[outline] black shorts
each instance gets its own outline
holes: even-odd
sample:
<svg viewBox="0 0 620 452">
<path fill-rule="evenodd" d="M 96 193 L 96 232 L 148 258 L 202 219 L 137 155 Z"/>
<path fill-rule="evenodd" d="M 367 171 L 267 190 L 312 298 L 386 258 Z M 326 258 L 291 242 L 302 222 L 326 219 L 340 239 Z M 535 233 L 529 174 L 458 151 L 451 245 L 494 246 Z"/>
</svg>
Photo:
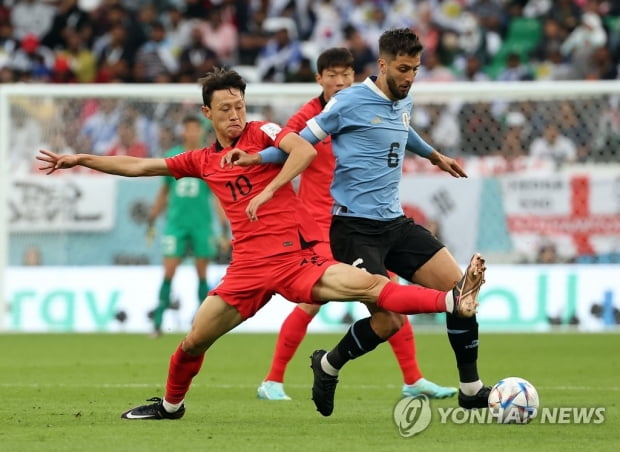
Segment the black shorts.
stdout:
<svg viewBox="0 0 620 452">
<path fill-rule="evenodd" d="M 404 216 L 392 220 L 384 221 L 333 215 L 330 230 L 330 242 L 333 255 L 336 260 L 366 269 L 369 273 L 387 275 L 387 269 L 407 280 L 411 281 L 414 273 L 445 245 L 441 242 L 424 227 L 415 223 L 412 219 Z"/>
</svg>

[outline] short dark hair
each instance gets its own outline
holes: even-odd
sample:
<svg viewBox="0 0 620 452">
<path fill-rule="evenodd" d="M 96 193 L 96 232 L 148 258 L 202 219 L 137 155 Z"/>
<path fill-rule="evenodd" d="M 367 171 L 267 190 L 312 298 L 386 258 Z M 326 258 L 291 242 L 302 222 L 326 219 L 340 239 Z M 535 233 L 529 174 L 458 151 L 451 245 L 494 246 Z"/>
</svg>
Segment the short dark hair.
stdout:
<svg viewBox="0 0 620 452">
<path fill-rule="evenodd" d="M 214 68 L 214 69 L 198 80 L 202 88 L 203 105 L 209 107 L 210 107 L 214 91 L 237 89 L 241 92 L 243 98 L 245 94 L 246 83 L 239 73 L 233 70 L 229 70 L 224 68 Z"/>
<path fill-rule="evenodd" d="M 342 47 L 337 48 L 331 48 L 321 53 L 317 60 L 317 71 L 320 75 L 324 70 L 340 66 L 349 68 L 353 68 L 354 62 L 354 58 L 349 49 Z"/>
<path fill-rule="evenodd" d="M 410 28 L 399 28 L 385 31 L 380 37 L 379 42 L 379 53 L 382 58 L 388 58 L 393 59 L 400 55 L 415 56 L 421 53 L 423 49 L 423 47 L 417 35 Z"/>
</svg>

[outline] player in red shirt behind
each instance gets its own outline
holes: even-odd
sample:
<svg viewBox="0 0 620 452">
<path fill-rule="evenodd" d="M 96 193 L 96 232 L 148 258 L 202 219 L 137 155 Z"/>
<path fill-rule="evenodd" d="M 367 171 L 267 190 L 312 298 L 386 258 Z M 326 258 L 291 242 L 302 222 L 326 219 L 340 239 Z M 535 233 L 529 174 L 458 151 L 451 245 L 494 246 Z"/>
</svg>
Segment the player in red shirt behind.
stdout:
<svg viewBox="0 0 620 452">
<path fill-rule="evenodd" d="M 304 337 L 309 324 L 320 309 L 320 305 L 299 303 L 287 317 L 283 323 L 278 336 L 269 372 L 257 390 L 258 398 L 268 400 L 291 400 L 285 392 L 283 385 L 286 368 Z M 329 191 L 334 172 L 335 160 L 331 146 L 331 136 L 326 139 L 316 144 L 317 156 L 301 174 L 298 190 L 298 195 L 321 229 L 325 242 L 329 242 L 329 231 L 332 217 L 331 212 L 333 200 Z M 321 53 L 317 60 L 316 82 L 322 87 L 322 93 L 305 104 L 288 120 L 286 125 L 299 133 L 306 125 L 306 121 L 319 114 L 327 103 L 335 93 L 352 85 L 354 79 L 353 56 L 347 48 L 331 48 Z M 424 394 L 432 398 L 443 398 L 455 396 L 457 388 L 440 386 L 424 378 L 416 360 L 415 342 L 411 325 L 407 318 L 403 318 L 401 330 L 387 339 L 397 359 L 402 373 L 404 382 L 401 392 L 403 396 L 415 396 Z M 397 276 L 391 279 L 397 283 Z M 327 252 L 330 252 L 326 243 Z"/>
<path fill-rule="evenodd" d="M 270 122 L 246 122 L 245 82 L 235 71 L 216 69 L 201 79 L 204 116 L 212 121 L 217 141 L 208 148 L 186 152 L 170 158 L 138 158 L 127 156 L 99 156 L 88 154 L 60 155 L 42 149 L 37 157 L 43 163 L 40 169 L 48 174 L 79 165 L 103 172 L 127 177 L 150 176 L 201 177 L 220 201 L 230 222 L 233 239 L 232 261 L 219 285 L 211 291 L 196 313 L 191 330 L 171 356 L 164 398 L 154 397 L 146 404 L 124 411 L 121 418 L 140 420 L 180 419 L 185 413 L 184 401 L 193 378 L 201 369 L 205 353 L 217 339 L 253 315 L 277 292 L 291 301 L 310 303 L 356 300 L 376 306 L 371 316 L 355 322 L 335 348 L 338 353 L 346 354 L 351 359 L 361 356 L 377 347 L 401 327 L 399 314 L 448 312 L 472 318 L 478 305 L 477 296 L 484 279 L 485 261 L 478 253 L 474 255 L 462 278 L 453 290 L 446 292 L 415 286 L 401 286 L 380 275 L 375 275 L 315 252 L 313 245 L 321 240 L 321 233 L 294 191 L 290 181 L 304 170 L 316 154 L 315 149 L 295 133 Z M 332 412 L 338 371 L 318 356 L 311 360 L 314 374 L 313 399 L 321 414 L 328 417 Z M 222 166 L 222 156 L 235 148 L 252 154 L 268 146 L 277 146 L 289 155 L 283 166 L 269 164 L 251 167 Z"/>
</svg>

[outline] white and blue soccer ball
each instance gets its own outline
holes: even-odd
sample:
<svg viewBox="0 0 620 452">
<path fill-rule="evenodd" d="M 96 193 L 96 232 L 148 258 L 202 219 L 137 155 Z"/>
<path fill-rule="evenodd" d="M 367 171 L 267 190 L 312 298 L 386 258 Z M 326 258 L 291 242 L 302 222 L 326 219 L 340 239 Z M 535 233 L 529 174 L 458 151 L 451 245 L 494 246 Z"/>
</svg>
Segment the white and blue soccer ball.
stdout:
<svg viewBox="0 0 620 452">
<path fill-rule="evenodd" d="M 491 415 L 498 423 L 507 424 L 523 424 L 528 423 L 537 415 L 539 407 L 539 398 L 536 388 L 528 381 L 519 377 L 507 377 L 502 379 L 496 384 L 491 389 L 488 400 L 488 404 Z"/>
</svg>

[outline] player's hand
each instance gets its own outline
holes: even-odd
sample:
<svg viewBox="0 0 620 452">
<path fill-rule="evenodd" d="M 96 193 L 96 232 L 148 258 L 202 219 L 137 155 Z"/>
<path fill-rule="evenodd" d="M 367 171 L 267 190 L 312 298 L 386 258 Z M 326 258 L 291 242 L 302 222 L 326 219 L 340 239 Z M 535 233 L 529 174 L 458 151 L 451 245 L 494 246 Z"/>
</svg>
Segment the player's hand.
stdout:
<svg viewBox="0 0 620 452">
<path fill-rule="evenodd" d="M 264 204 L 268 201 L 273 197 L 273 192 L 268 190 L 264 190 L 256 196 L 251 200 L 246 208 L 246 213 L 250 221 L 257 221 L 258 219 L 257 212 L 258 208 Z"/>
<path fill-rule="evenodd" d="M 260 164 L 260 155 L 256 154 L 250 154 L 238 148 L 234 148 L 226 153 L 222 158 L 220 163 L 222 168 L 228 167 L 232 168 L 234 166 L 240 166 L 245 167 Z"/>
<path fill-rule="evenodd" d="M 78 156 L 73 154 L 67 155 L 59 155 L 50 151 L 40 149 L 36 159 L 44 163 L 38 169 L 45 172 L 48 175 L 59 169 L 66 169 L 71 168 L 79 164 L 79 160 Z"/>
<path fill-rule="evenodd" d="M 464 170 L 458 162 L 454 159 L 446 156 L 442 154 L 437 151 L 434 151 L 429 158 L 432 164 L 436 166 L 442 170 L 447 172 L 454 177 L 468 177 Z"/>
</svg>

